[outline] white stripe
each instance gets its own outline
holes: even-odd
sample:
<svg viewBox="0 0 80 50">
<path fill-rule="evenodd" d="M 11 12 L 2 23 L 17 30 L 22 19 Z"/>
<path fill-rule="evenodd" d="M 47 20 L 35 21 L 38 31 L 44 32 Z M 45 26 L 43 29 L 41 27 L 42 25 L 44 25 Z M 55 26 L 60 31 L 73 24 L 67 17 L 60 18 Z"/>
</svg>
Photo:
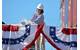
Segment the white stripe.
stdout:
<svg viewBox="0 0 80 50">
<path fill-rule="evenodd" d="M 67 35 L 61 32 L 58 32 L 56 35 L 59 39 L 63 41 L 63 37 L 67 40 L 65 40 L 66 42 L 77 41 L 77 35 L 74 35 L 70 34 L 72 35 Z M 66 37 L 64 37 L 64 36 L 65 36 Z"/>
<path fill-rule="evenodd" d="M 77 50 L 77 47 L 71 47 L 70 50 Z"/>
<path fill-rule="evenodd" d="M 77 35 L 70 35 L 70 41 L 77 41 Z"/>
</svg>

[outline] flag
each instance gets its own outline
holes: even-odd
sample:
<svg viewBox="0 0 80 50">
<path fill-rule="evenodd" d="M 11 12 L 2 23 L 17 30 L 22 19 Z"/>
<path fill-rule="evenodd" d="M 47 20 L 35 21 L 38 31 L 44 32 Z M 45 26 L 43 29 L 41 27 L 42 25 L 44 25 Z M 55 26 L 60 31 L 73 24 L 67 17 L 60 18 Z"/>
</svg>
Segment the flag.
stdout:
<svg viewBox="0 0 80 50">
<path fill-rule="evenodd" d="M 5 50 L 22 50 L 23 48 L 31 43 L 35 37 L 35 35 L 36 27 L 38 26 L 34 25 L 2 25 L 2 49 Z"/>
<path fill-rule="evenodd" d="M 46 38 L 47 40 L 48 38 L 48 42 L 54 47 L 58 50 L 59 50 L 58 48 L 60 48 L 60 49 L 61 50 L 77 50 L 77 34 L 76 29 L 64 28 L 64 30 L 63 28 L 61 32 L 60 29 L 55 28 L 57 27 L 49 26 L 51 27 L 47 26 L 45 28 L 44 26 L 44 31 L 43 31 Z M 55 44 L 55 45 L 54 46 L 54 44 Z M 56 48 L 56 46 L 57 46 L 57 47 Z"/>
</svg>

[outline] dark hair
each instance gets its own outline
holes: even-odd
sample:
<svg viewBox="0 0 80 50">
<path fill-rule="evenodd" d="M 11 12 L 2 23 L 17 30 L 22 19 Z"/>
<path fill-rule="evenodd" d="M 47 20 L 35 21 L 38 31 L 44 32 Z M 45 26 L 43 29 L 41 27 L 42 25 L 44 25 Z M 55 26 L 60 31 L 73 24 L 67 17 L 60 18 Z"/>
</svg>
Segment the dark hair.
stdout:
<svg viewBox="0 0 80 50">
<path fill-rule="evenodd" d="M 42 14 L 44 13 L 44 10 L 42 9 L 37 9 L 41 15 Z"/>
<path fill-rule="evenodd" d="M 40 14 L 43 14 L 44 13 L 43 9 L 38 9 L 40 12 Z"/>
<path fill-rule="evenodd" d="M 44 12 L 45 11 L 41 10 L 41 14 L 44 13 Z"/>
</svg>

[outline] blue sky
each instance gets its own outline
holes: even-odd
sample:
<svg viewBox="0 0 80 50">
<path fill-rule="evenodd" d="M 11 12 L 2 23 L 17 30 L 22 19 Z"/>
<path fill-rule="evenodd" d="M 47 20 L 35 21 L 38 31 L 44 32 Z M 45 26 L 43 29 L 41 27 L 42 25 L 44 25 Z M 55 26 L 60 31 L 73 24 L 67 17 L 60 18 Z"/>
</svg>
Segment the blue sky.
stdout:
<svg viewBox="0 0 80 50">
<path fill-rule="evenodd" d="M 46 25 L 53 26 L 60 26 L 61 24 L 60 11 L 60 0 L 1 0 L 3 1 L 2 4 L 3 4 L 2 9 L 3 7 L 2 11 L 3 15 L 2 13 L 2 21 L 3 21 L 8 24 L 13 24 L 18 23 L 22 20 L 25 19 L 30 20 L 32 17 L 36 9 L 36 6 L 40 3 L 42 3 L 44 6 L 44 14 L 45 18 L 44 16 Z M 52 50 L 56 50 L 52 47 L 51 46 L 47 41 L 46 43 L 46 50 L 50 50 L 48 49 Z"/>
</svg>

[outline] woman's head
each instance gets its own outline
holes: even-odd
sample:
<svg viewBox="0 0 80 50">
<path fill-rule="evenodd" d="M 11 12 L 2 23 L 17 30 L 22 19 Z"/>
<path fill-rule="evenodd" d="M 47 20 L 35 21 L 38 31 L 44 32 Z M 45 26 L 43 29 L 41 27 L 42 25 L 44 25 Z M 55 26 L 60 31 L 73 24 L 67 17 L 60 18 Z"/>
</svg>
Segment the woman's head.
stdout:
<svg viewBox="0 0 80 50">
<path fill-rule="evenodd" d="M 43 9 L 37 9 L 37 12 L 39 15 L 44 13 Z"/>
<path fill-rule="evenodd" d="M 44 13 L 44 9 L 43 11 L 44 7 L 41 3 L 39 4 L 38 4 L 37 8 L 37 12 L 39 15 Z"/>
</svg>

